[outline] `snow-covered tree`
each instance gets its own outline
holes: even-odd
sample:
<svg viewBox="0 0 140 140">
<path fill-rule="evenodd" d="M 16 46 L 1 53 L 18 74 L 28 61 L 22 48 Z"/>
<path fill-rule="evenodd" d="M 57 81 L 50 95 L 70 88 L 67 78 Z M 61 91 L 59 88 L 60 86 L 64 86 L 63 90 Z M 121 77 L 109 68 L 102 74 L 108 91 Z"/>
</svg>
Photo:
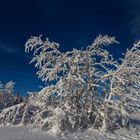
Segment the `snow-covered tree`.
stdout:
<svg viewBox="0 0 140 140">
<path fill-rule="evenodd" d="M 15 83 L 12 81 L 8 81 L 10 82 L 6 83 L 5 88 L 5 93 L 8 94 L 12 94 L 13 92 L 14 87 Z"/>
<path fill-rule="evenodd" d="M 110 121 L 112 124 L 115 123 L 119 125 L 125 126 L 130 120 L 130 118 L 134 118 L 136 114 L 140 113 L 140 42 L 139 42 L 135 44 L 134 45 L 129 51 L 128 49 L 125 55 L 123 60 L 122 58 L 122 63 L 120 64 L 112 75 L 110 82 L 110 90 L 109 95 L 105 98 L 105 102 L 109 110 L 113 110 L 111 111 L 115 113 L 113 113 L 110 115 L 109 116 L 113 118 L 110 118 L 108 116 L 108 119 L 106 117 L 106 121 Z M 121 121 L 122 122 L 112 122 L 117 120 L 114 119 L 118 119 L 115 117 L 118 117 Z M 110 119 L 113 121 L 108 120 Z"/>
<path fill-rule="evenodd" d="M 40 70 L 37 73 L 42 80 L 48 82 L 52 83 L 56 85 L 50 87 L 51 89 L 47 94 L 47 96 L 45 91 L 45 97 L 49 98 L 49 102 L 52 102 L 52 104 L 58 110 L 60 118 L 57 118 L 63 127 L 71 128 L 88 127 L 94 124 L 97 128 L 101 120 L 101 128 L 104 115 L 102 111 L 102 103 L 107 95 L 100 95 L 104 93 L 108 94 L 109 89 L 109 85 L 108 80 L 110 80 L 110 76 L 112 72 L 119 64 L 114 60 L 112 56 L 104 47 L 114 43 L 118 43 L 114 37 L 103 36 L 101 35 L 96 38 L 94 42 L 84 50 L 80 50 L 74 49 L 69 52 L 61 52 L 57 49 L 59 49 L 59 44 L 54 42 L 51 43 L 47 38 L 44 42 L 41 37 L 32 37 L 26 42 L 25 47 L 26 52 L 32 51 L 34 50 L 33 56 L 34 56 L 31 62 L 35 62 L 35 66 Z M 60 112 L 62 113 L 60 116 Z"/>
<path fill-rule="evenodd" d="M 1 82 L 0 80 L 0 95 L 3 94 L 4 90 L 4 86 Z"/>
<path fill-rule="evenodd" d="M 12 81 L 7 82 L 4 86 L 1 82 L 0 85 L 0 110 L 3 110 L 1 109 L 6 108 L 15 104 L 16 102 L 16 96 L 14 96 L 13 91 L 14 91 L 14 87 L 15 83 Z"/>
</svg>

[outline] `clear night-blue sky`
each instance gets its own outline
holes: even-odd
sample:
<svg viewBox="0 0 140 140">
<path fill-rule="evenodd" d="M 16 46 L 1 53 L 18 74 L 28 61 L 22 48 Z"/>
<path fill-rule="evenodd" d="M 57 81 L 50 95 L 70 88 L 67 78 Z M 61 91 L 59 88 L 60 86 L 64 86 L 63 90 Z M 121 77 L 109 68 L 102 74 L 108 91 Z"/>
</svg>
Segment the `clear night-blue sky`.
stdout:
<svg viewBox="0 0 140 140">
<path fill-rule="evenodd" d="M 0 80 L 4 83 L 10 80 L 16 81 L 16 86 L 15 90 L 25 95 L 27 91 L 34 91 L 39 90 L 38 86 L 43 84 L 40 79 L 39 80 L 35 74 L 36 70 L 33 66 L 28 64 L 30 60 L 28 55 L 24 53 L 24 45 L 27 40 L 31 35 L 36 36 L 42 34 L 46 37 L 49 37 L 50 39 L 60 43 L 62 51 L 70 50 L 74 47 L 75 48 L 85 47 L 87 45 L 91 44 L 94 38 L 99 34 L 107 34 L 111 36 L 115 36 L 120 43 L 120 45 L 116 46 L 111 50 L 116 58 L 122 56 L 121 53 L 125 53 L 126 49 L 131 47 L 133 42 L 137 41 L 140 37 L 140 0 L 0 0 Z"/>
</svg>

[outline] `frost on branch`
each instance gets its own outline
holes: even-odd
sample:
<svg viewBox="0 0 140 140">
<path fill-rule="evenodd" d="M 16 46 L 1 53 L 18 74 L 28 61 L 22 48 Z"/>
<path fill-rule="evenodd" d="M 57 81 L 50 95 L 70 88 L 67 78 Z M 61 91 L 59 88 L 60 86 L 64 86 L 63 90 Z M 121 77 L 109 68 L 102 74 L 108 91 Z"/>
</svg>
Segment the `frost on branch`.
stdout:
<svg viewBox="0 0 140 140">
<path fill-rule="evenodd" d="M 102 46 L 106 46 L 110 45 L 114 43 L 118 43 L 117 44 L 120 42 L 116 41 L 115 37 L 108 37 L 108 35 L 103 36 L 101 35 L 100 35 L 98 36 L 97 37 L 93 43 L 91 47 L 94 48 L 95 47 Z"/>
<path fill-rule="evenodd" d="M 54 42 L 50 42 L 48 38 L 47 37 L 45 41 L 41 40 L 41 36 L 37 37 L 31 37 L 27 42 L 25 45 L 26 46 L 25 51 L 28 52 L 33 51 L 34 49 L 33 57 L 32 61 L 30 63 L 36 62 L 35 63 L 35 67 L 36 67 L 40 70 L 37 73 L 39 77 L 40 78 L 44 81 L 50 81 L 57 80 L 59 78 L 58 74 L 62 71 L 61 68 L 61 59 L 64 59 L 61 56 L 61 52 L 58 50 L 59 46 L 59 44 Z"/>
</svg>

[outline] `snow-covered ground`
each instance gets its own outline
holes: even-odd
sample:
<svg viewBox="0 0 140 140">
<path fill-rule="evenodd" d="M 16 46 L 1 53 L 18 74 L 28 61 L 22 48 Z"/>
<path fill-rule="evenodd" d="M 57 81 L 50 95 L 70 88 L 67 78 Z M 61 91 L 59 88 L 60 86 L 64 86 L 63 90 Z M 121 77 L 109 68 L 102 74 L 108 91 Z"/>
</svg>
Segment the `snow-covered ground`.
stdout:
<svg viewBox="0 0 140 140">
<path fill-rule="evenodd" d="M 140 140 L 140 135 L 138 136 L 132 134 L 127 133 L 127 131 L 121 131 L 122 133 L 120 134 L 121 136 L 110 135 L 106 136 L 97 132 L 90 131 L 90 130 L 77 135 L 76 134 L 71 135 L 68 137 L 58 137 L 45 133 L 47 132 L 42 132 L 39 130 L 30 130 L 29 128 L 21 127 L 0 127 L 0 140 Z"/>
<path fill-rule="evenodd" d="M 51 136 L 47 135 L 49 134 L 46 135 L 45 133 L 41 133 L 41 131 L 32 131 L 26 128 L 18 127 L 0 127 L 0 140 L 57 140 Z"/>
</svg>

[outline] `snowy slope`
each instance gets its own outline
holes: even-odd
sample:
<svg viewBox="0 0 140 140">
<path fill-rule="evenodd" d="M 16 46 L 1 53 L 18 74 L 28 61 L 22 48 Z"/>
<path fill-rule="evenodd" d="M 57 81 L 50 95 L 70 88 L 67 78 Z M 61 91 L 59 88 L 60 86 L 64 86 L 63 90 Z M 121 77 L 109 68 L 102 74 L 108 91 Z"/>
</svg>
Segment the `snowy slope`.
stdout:
<svg viewBox="0 0 140 140">
<path fill-rule="evenodd" d="M 84 132 L 78 135 L 74 134 L 64 138 L 65 137 L 56 137 L 46 133 L 42 132 L 39 130 L 30 130 L 29 128 L 21 127 L 0 127 L 0 140 L 140 140 L 140 136 L 134 137 L 133 134 L 124 134 L 128 131 L 122 131 L 122 132 L 121 136 L 110 135 L 106 136 L 97 132 L 90 131 Z M 124 138 L 123 134 L 124 135 L 126 136 Z"/>
</svg>

